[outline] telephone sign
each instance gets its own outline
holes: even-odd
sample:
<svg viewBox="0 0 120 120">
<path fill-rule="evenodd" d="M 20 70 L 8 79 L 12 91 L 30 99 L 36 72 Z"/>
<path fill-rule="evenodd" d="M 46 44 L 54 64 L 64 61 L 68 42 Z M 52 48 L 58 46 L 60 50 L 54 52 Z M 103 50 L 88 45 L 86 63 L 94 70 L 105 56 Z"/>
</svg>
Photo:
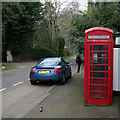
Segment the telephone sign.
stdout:
<svg viewBox="0 0 120 120">
<path fill-rule="evenodd" d="M 109 35 L 90 35 L 89 34 L 88 39 L 109 39 Z"/>
</svg>

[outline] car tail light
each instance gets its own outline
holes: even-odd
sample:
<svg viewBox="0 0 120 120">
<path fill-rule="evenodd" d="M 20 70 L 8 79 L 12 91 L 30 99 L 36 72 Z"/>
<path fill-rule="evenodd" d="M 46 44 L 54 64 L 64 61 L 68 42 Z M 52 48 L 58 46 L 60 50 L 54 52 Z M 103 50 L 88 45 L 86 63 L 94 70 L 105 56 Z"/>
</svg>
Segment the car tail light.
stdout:
<svg viewBox="0 0 120 120">
<path fill-rule="evenodd" d="M 33 70 L 32 68 L 30 72 L 33 73 L 35 72 L 35 68 L 33 68 Z"/>
<path fill-rule="evenodd" d="M 62 70 L 57 68 L 53 71 L 56 72 L 62 72 Z"/>
</svg>

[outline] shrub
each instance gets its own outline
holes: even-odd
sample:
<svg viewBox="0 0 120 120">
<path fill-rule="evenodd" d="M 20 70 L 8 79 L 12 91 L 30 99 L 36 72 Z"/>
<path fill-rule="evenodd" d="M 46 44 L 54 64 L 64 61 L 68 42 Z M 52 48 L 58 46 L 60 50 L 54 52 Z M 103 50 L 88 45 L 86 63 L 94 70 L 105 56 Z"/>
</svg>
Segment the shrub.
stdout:
<svg viewBox="0 0 120 120">
<path fill-rule="evenodd" d="M 38 60 L 42 58 L 50 57 L 54 57 L 58 56 L 57 53 L 52 50 L 48 48 L 38 47 L 34 48 L 32 50 L 32 59 L 34 60 Z"/>
</svg>

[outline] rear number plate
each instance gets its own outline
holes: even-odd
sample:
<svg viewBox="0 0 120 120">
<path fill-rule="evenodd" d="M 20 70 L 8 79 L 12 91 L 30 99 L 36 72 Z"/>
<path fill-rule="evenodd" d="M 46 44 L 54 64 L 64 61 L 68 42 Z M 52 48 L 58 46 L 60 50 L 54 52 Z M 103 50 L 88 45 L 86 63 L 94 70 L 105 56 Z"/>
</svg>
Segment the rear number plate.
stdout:
<svg viewBox="0 0 120 120">
<path fill-rule="evenodd" d="M 40 75 L 42 73 L 48 74 L 46 73 L 50 73 L 50 71 L 39 71 Z"/>
</svg>

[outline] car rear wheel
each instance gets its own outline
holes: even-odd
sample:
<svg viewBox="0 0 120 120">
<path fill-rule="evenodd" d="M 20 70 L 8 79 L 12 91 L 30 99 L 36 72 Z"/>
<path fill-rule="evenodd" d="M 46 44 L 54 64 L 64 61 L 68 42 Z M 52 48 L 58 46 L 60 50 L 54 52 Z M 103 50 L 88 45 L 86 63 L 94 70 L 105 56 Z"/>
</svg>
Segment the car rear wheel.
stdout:
<svg viewBox="0 0 120 120">
<path fill-rule="evenodd" d="M 66 81 L 65 74 L 63 74 L 62 79 L 63 80 L 59 83 L 62 85 L 64 85 Z"/>
<path fill-rule="evenodd" d="M 34 81 L 30 80 L 31 85 L 37 85 L 37 81 Z"/>
</svg>

